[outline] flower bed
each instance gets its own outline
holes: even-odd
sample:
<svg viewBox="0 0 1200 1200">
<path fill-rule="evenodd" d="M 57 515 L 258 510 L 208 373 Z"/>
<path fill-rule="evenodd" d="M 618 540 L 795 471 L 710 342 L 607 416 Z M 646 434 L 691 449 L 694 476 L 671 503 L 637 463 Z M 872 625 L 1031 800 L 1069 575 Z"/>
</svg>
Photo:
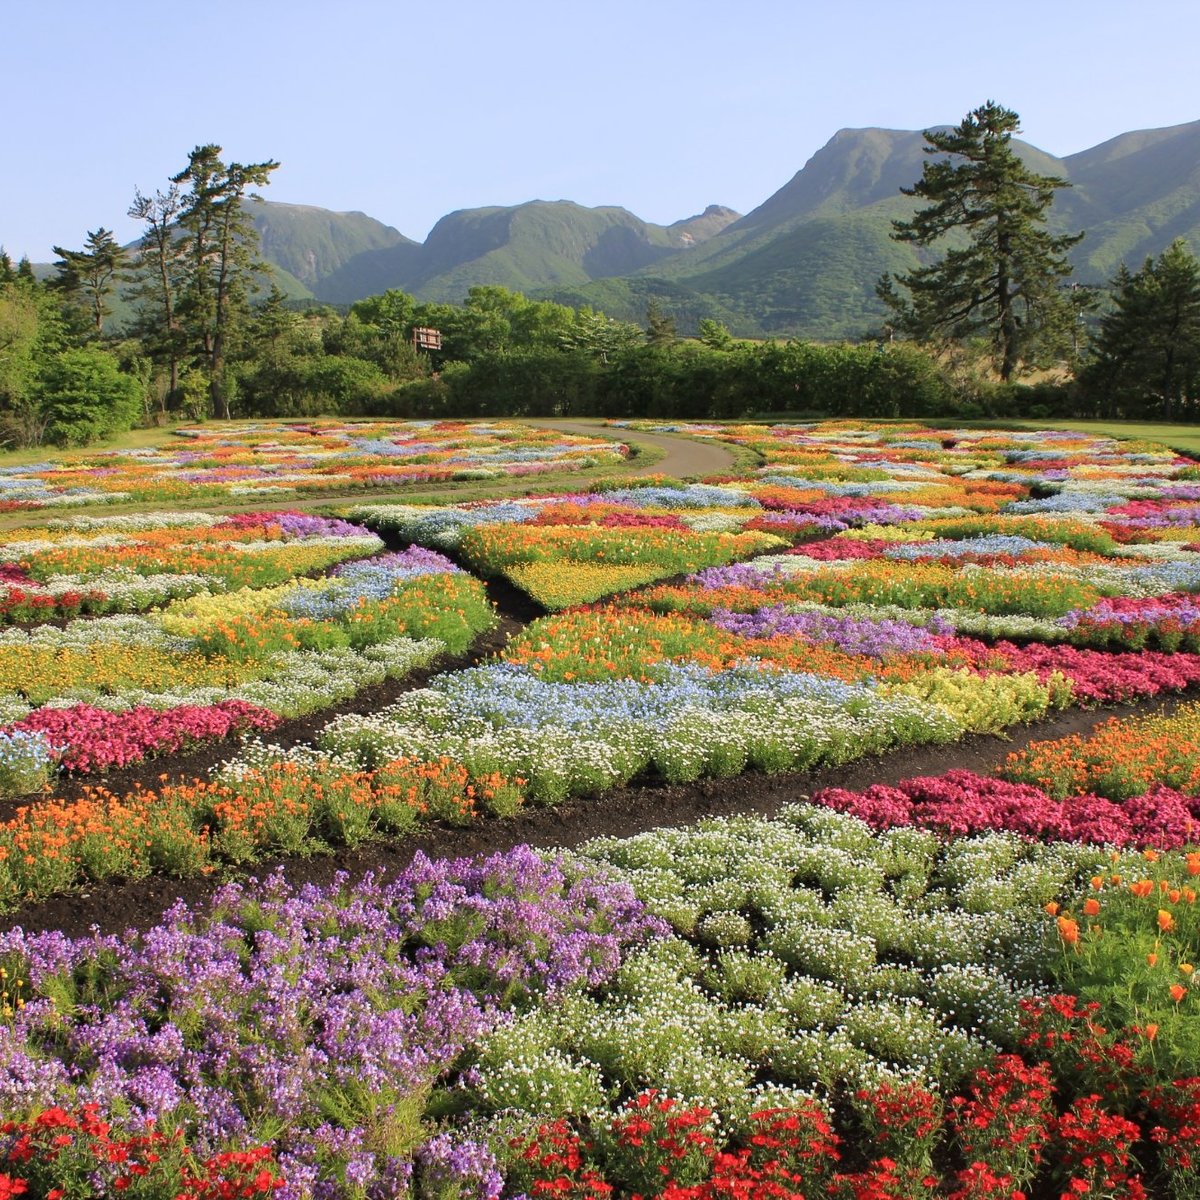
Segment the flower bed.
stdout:
<svg viewBox="0 0 1200 1200">
<path fill-rule="evenodd" d="M 622 462 L 628 449 L 612 440 L 582 437 L 515 423 L 443 421 L 314 421 L 306 422 L 242 422 L 178 429 L 177 439 L 148 449 L 77 452 L 53 461 L 0 470 L 0 512 L 132 501 L 174 504 L 204 500 L 233 501 L 377 489 L 399 490 L 411 484 L 543 474 Z"/>
<path fill-rule="evenodd" d="M 1200 1028 L 1193 977 L 1200 946 L 1196 715 L 1190 708 L 1161 719 L 1103 725 L 1092 739 L 1032 745 L 993 779 L 960 770 L 860 792 L 828 790 L 770 822 L 738 818 L 587 846 L 569 868 L 520 853 L 476 868 L 415 866 L 394 892 L 373 881 L 354 893 L 224 892 L 211 919 L 177 911 L 139 947 L 131 940 L 0 937 L 0 1102 L 25 1128 L 53 1105 L 73 1121 L 180 1123 L 198 1162 L 221 1152 L 263 1154 L 264 1185 L 290 1196 L 637 1196 L 666 1200 L 807 1195 L 841 1200 L 1079 1195 L 1190 1198 L 1197 1194 Z M 251 745 L 206 782 L 25 809 L 0 834 L 0 899 L 9 904 L 100 878 L 203 870 L 402 833 L 429 816 L 453 823 L 603 791 L 637 777 L 674 783 L 753 770 L 804 770 L 891 748 L 1001 729 L 1061 705 L 1184 690 L 1200 680 L 1200 656 L 1187 647 L 1196 590 L 1194 470 L 1160 449 L 1085 437 L 836 424 L 719 430 L 766 456 L 754 477 L 700 486 L 666 482 L 498 504 L 371 510 L 362 517 L 397 538 L 451 549 L 509 573 L 536 567 L 555 604 L 592 587 L 627 587 L 639 569 L 687 568 L 692 549 L 778 531 L 789 552 L 702 569 L 686 580 L 534 621 L 494 662 L 438 678 L 383 709 L 330 722 L 314 750 Z M 332 577 L 189 598 L 154 617 L 118 617 L 139 655 L 88 658 L 125 701 L 184 646 L 249 702 L 262 664 L 371 653 L 411 591 L 414 620 L 427 633 L 460 606 L 429 548 L 343 566 Z M 13 729 L 0 763 L 19 762 L 27 730 Z M 67 633 L 20 634 L 45 650 Z"/>
<path fill-rule="evenodd" d="M 480 585 L 439 554 L 416 548 L 407 552 L 349 561 L 340 553 L 327 577 L 198 594 L 144 616 L 113 617 L 0 633 L 0 702 L 10 721 L 0 731 L 9 741 L 10 769 L 0 768 L 0 786 L 24 792 L 40 785 L 54 761 L 66 771 L 91 772 L 135 762 L 148 754 L 170 753 L 201 739 L 270 728 L 282 717 L 297 715 L 345 699 L 364 685 L 403 675 L 446 652 L 459 653 L 496 619 Z M 230 520 L 238 530 L 260 530 L 264 519 L 251 515 Z M 303 516 L 298 531 L 327 530 L 330 522 Z M 354 525 L 344 543 L 379 545 Z"/>
<path fill-rule="evenodd" d="M 54 1107 L 73 1113 L 92 1103 L 104 1113 L 110 1139 L 146 1134 L 147 1119 L 171 1129 L 183 1117 L 189 1142 L 201 1151 L 266 1147 L 287 1185 L 275 1194 L 290 1198 L 402 1188 L 416 1170 L 437 1173 L 453 1164 L 423 1126 L 431 1086 L 475 1039 L 514 1011 L 612 977 L 625 949 L 659 930 L 626 886 L 518 851 L 482 862 L 432 863 L 422 859 L 393 881 L 290 892 L 279 880 L 253 890 L 227 886 L 203 914 L 176 907 L 160 930 L 144 938 L 65 940 L 55 935 L 0 934 L 8 1004 L 0 1024 L 0 1107 L 10 1121 L 24 1121 Z M 18 1178 L 29 1164 L 19 1139 L 0 1140 L 0 1180 Z M 40 1159 L 34 1167 L 61 1188 L 68 1180 Z M 106 1178 L 120 1174 L 120 1161 L 96 1164 Z M 65 1174 L 76 1157 L 56 1160 Z"/>
<path fill-rule="evenodd" d="M 407 758 L 381 761 L 367 771 L 302 750 L 279 759 L 253 745 L 237 764 L 209 779 L 137 789 L 120 797 L 103 788 L 89 789 L 78 801 L 48 800 L 21 809 L 0 827 L 0 910 L 91 883 L 144 877 L 152 873 L 185 877 L 229 866 L 242 866 L 272 854 L 304 854 L 356 846 L 362 842 L 406 835 L 428 820 L 463 826 L 482 815 L 511 816 L 525 802 L 526 780 L 493 773 L 472 775 L 464 766 L 445 757 L 431 761 Z"/>
</svg>

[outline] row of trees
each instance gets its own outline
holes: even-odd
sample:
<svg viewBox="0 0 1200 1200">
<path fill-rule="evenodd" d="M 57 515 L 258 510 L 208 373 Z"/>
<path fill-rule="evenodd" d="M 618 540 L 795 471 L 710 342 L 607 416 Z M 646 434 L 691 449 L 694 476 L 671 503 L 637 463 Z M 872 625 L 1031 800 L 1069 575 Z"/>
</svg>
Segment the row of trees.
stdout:
<svg viewBox="0 0 1200 1200">
<path fill-rule="evenodd" d="M 190 418 L 365 413 L 488 415 L 577 412 L 703 417 L 777 410 L 867 415 L 1003 414 L 1040 404 L 1044 413 L 1200 419 L 1200 264 L 1182 242 L 1113 280 L 1103 316 L 1083 321 L 1097 306 L 1099 290 L 1070 284 L 1067 253 L 1081 235 L 1049 235 L 1044 222 L 1054 196 L 1067 182 L 1029 171 L 1011 148 L 1018 115 L 989 101 L 952 130 L 926 133 L 930 162 L 909 194 L 927 203 L 908 221 L 895 222 L 895 236 L 928 253 L 950 247 L 906 276 L 881 279 L 878 290 L 892 316 L 892 334 L 857 347 L 745 343 L 711 320 L 702 322 L 696 340 L 680 341 L 670 318 L 651 305 L 643 327 L 492 287 L 475 287 L 460 305 L 424 303 L 396 290 L 358 302 L 343 314 L 328 308 L 299 309 L 272 286 L 245 203 L 279 165 L 225 163 L 219 145 L 198 146 L 164 190 L 136 194 L 129 211 L 143 226 L 136 248 L 127 250 L 102 226 L 77 250 L 56 246 L 55 276 L 40 284 L 27 262 L 14 266 L 0 250 L 0 437 L 9 444 L 82 443 L 177 412 Z M 1034 397 L 1013 391 L 1018 373 L 1068 360 L 1079 366 L 1073 379 L 1040 384 Z M 413 349 L 412 330 L 423 325 L 442 331 L 442 350 L 432 355 Z M 980 347 L 989 372 L 961 370 L 965 346 Z M 130 316 L 114 331 L 117 306 Z"/>
</svg>

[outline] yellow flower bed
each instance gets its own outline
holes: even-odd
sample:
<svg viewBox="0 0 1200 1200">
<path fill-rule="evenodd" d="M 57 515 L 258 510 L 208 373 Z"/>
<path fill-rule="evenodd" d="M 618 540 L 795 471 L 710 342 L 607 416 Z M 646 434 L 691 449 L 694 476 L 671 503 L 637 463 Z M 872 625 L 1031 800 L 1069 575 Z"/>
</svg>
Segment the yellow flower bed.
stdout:
<svg viewBox="0 0 1200 1200">
<path fill-rule="evenodd" d="M 302 579 L 277 586 L 259 589 L 243 588 L 224 594 L 200 594 L 174 603 L 151 615 L 157 624 L 167 632 L 178 636 L 196 636 L 216 624 L 241 617 L 253 617 L 277 608 L 284 598 L 300 589 L 315 591 L 327 590 L 333 585 L 329 579 Z"/>
<path fill-rule="evenodd" d="M 194 654 L 181 656 L 146 646 L 121 647 L 108 643 L 68 649 L 56 647 L 24 646 L 0 648 L 0 694 L 18 694 L 37 704 L 81 688 L 102 692 L 140 687 L 157 691 L 209 686 L 224 687 L 253 677 L 253 670 L 220 658 L 207 658 Z"/>
<path fill-rule="evenodd" d="M 654 581 L 662 575 L 662 569 L 651 565 L 606 566 L 601 564 L 561 561 L 516 564 L 505 572 L 511 581 L 547 609 L 554 610 L 594 601 L 608 595 Z"/>
</svg>

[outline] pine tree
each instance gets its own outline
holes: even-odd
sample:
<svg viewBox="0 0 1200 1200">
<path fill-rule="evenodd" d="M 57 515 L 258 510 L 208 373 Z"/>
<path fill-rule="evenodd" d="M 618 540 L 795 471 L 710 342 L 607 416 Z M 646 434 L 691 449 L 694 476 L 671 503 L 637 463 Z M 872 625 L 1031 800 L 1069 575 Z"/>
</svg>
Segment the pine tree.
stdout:
<svg viewBox="0 0 1200 1200">
<path fill-rule="evenodd" d="M 180 366 L 185 353 L 184 336 L 177 312 L 183 282 L 182 239 L 177 236 L 176 223 L 182 208 L 181 194 L 177 185 L 171 185 L 166 192 L 157 191 L 153 197 L 147 197 L 138 190 L 127 215 L 143 222 L 143 232 L 134 266 L 135 287 L 132 294 L 139 302 L 139 331 L 152 358 L 167 366 L 169 393 L 174 394 L 178 391 Z"/>
<path fill-rule="evenodd" d="M 103 335 L 104 318 L 112 313 L 107 303 L 122 279 L 128 256 L 124 248 L 117 243 L 112 232 L 102 227 L 95 231 L 88 231 L 84 250 L 68 250 L 58 246 L 51 247 L 59 259 L 54 265 L 59 272 L 54 284 L 68 295 L 81 296 L 90 314 L 97 336 Z"/>
<path fill-rule="evenodd" d="M 951 235 L 952 241 L 941 259 L 894 279 L 884 274 L 876 291 L 895 315 L 898 328 L 919 340 L 961 339 L 982 334 L 990 339 L 998 373 L 1007 382 L 1020 366 L 1069 335 L 1071 312 L 1060 282 L 1071 273 L 1065 255 L 1084 235 L 1051 236 L 1045 229 L 1046 214 L 1058 189 L 1071 185 L 1061 178 L 1036 174 L 1023 164 L 1010 144 L 1019 127 L 1019 115 L 988 100 L 950 131 L 925 131 L 928 156 L 920 182 L 902 193 L 930 202 L 908 221 L 893 221 L 894 239 L 926 248 Z"/>
<path fill-rule="evenodd" d="M 1093 345 L 1094 357 L 1081 375 L 1085 391 L 1099 398 L 1106 414 L 1117 409 L 1131 416 L 1155 416 L 1167 420 L 1195 413 L 1180 411 L 1200 401 L 1200 263 L 1182 239 L 1177 239 L 1156 259 L 1148 257 L 1139 271 L 1131 272 L 1123 265 L 1111 284 L 1112 310 L 1103 318 Z"/>
<path fill-rule="evenodd" d="M 657 300 L 652 298 L 648 303 L 646 313 L 646 340 L 649 345 L 658 347 L 671 346 L 677 339 L 677 330 L 674 318 L 664 313 Z"/>
<path fill-rule="evenodd" d="M 228 418 L 230 414 L 225 368 L 231 334 L 247 316 L 249 294 L 257 288 L 255 276 L 269 271 L 258 251 L 258 236 L 244 205 L 252 187 L 265 186 L 279 163 L 272 161 L 255 164 L 223 163 L 221 146 L 210 144 L 196 147 L 189 155 L 189 165 L 171 180 L 174 185 L 188 185 L 190 189 L 183 197 L 178 223 L 183 239 L 182 255 L 186 266 L 185 284 L 177 311 L 184 325 L 188 329 L 208 375 L 214 416 Z"/>
</svg>

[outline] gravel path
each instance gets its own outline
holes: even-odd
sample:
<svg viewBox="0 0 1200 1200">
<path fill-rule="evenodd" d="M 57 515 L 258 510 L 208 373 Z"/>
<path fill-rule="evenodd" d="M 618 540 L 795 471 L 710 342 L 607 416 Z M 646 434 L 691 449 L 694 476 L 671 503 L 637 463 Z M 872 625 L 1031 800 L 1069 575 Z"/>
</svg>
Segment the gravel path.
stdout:
<svg viewBox="0 0 1200 1200">
<path fill-rule="evenodd" d="M 530 418 L 522 422 L 533 426 L 553 428 L 564 432 L 648 445 L 664 451 L 664 456 L 652 464 L 634 469 L 632 474 L 661 474 L 678 477 L 698 477 L 728 473 L 735 467 L 735 455 L 722 444 L 676 435 L 652 433 L 611 427 L 598 420 L 555 418 L 538 419 Z"/>
</svg>

